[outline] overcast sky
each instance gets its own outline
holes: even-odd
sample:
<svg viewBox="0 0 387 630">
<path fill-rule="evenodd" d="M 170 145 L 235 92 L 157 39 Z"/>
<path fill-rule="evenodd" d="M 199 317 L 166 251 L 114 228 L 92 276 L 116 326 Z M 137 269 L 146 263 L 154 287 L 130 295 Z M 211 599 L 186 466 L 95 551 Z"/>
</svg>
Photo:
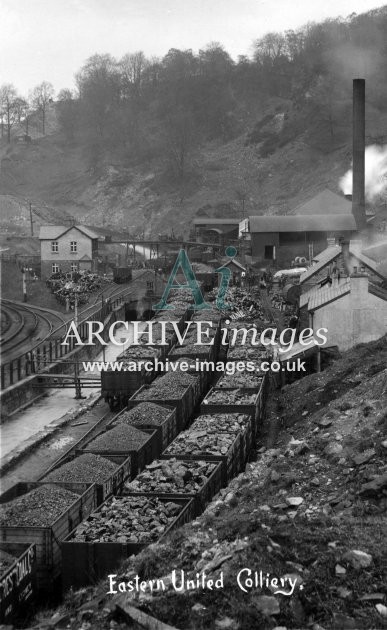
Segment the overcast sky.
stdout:
<svg viewBox="0 0 387 630">
<path fill-rule="evenodd" d="M 353 13 L 360 13 L 386 4 L 375 0 L 115 0 L 0 0 L 0 83 L 11 82 L 24 96 L 34 86 L 44 80 L 50 81 L 56 90 L 74 86 L 74 75 L 88 57 L 96 53 L 109 53 L 119 58 L 127 52 L 142 50 L 148 56 L 163 56 L 172 48 L 199 50 L 211 41 L 220 42 L 235 60 L 240 53 L 250 55 L 252 41 L 270 30 L 282 31 L 296 28 L 310 21 L 319 21 L 328 17 L 347 16 Z"/>
</svg>

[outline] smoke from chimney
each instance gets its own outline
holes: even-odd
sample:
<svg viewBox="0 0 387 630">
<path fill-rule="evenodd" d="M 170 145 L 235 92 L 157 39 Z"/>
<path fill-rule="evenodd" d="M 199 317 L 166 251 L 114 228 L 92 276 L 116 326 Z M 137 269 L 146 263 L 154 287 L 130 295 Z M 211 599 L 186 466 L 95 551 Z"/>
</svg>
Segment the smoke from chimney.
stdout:
<svg viewBox="0 0 387 630">
<path fill-rule="evenodd" d="M 373 202 L 376 198 L 387 194 L 387 146 L 370 145 L 365 150 L 365 197 L 368 202 Z M 352 182 L 353 172 L 350 168 L 339 181 L 339 187 L 345 195 L 352 195 Z"/>
</svg>

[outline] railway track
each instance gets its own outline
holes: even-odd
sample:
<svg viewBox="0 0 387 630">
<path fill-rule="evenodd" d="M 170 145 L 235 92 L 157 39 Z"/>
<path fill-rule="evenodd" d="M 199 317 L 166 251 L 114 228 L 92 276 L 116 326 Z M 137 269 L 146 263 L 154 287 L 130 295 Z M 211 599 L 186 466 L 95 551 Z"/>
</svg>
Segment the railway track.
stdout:
<svg viewBox="0 0 387 630">
<path fill-rule="evenodd" d="M 37 345 L 43 342 L 49 338 L 57 327 L 65 323 L 65 320 L 58 314 L 48 312 L 26 305 L 2 299 L 1 302 L 1 309 L 2 317 L 8 324 L 5 331 L 3 330 L 0 342 L 1 355 L 3 363 L 13 360 L 22 354 L 31 350 Z"/>
</svg>

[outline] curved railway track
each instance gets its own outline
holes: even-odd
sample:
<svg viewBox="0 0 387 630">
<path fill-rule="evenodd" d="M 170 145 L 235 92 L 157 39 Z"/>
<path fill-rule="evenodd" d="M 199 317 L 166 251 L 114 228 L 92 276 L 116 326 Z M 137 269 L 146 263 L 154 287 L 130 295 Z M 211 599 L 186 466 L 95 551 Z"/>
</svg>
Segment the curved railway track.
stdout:
<svg viewBox="0 0 387 630">
<path fill-rule="evenodd" d="M 65 323 L 65 320 L 58 314 L 53 313 L 34 308 L 34 307 L 2 299 L 1 304 L 2 317 L 10 324 L 3 330 L 0 340 L 1 357 L 3 363 L 13 360 L 22 354 L 31 350 L 37 345 L 43 342 L 49 338 L 57 327 Z"/>
</svg>

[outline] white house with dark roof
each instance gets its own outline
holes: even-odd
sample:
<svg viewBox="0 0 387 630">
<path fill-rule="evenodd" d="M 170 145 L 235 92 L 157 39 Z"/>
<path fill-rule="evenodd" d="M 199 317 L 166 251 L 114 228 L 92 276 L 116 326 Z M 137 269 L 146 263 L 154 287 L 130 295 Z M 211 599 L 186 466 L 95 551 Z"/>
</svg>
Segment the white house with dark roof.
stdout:
<svg viewBox="0 0 387 630">
<path fill-rule="evenodd" d="M 84 226 L 59 226 L 47 225 L 41 227 L 39 235 L 41 250 L 41 272 L 42 278 L 48 278 L 54 273 L 61 272 L 65 273 L 84 270 L 93 271 L 97 270 L 98 244 L 99 235 L 88 228 Z"/>
<path fill-rule="evenodd" d="M 339 245 L 331 241 L 326 249 L 314 257 L 312 264 L 300 277 L 301 294 L 299 303 L 301 328 L 311 327 L 315 332 L 320 328 L 327 328 L 328 345 L 336 345 L 342 350 L 348 349 L 359 343 L 375 340 L 387 333 L 387 291 L 380 286 L 386 279 L 386 275 L 381 265 L 365 254 L 360 240 L 350 240 Z"/>
<path fill-rule="evenodd" d="M 387 292 L 370 282 L 369 274 L 354 272 L 351 276 L 338 280 L 333 280 L 331 285 L 327 284 L 322 287 L 315 287 L 300 297 L 300 307 L 302 327 L 311 327 L 315 334 L 318 329 L 327 328 L 327 346 L 338 346 L 340 350 L 346 350 L 360 343 L 364 343 L 378 339 L 387 333 Z"/>
</svg>

